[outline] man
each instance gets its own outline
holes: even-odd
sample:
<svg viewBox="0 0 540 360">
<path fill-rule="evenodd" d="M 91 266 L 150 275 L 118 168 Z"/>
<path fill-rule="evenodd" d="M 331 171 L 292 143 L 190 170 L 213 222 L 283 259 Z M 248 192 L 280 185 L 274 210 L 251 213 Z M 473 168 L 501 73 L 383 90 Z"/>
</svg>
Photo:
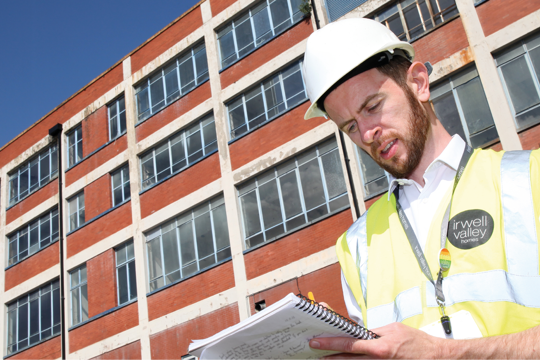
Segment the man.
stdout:
<svg viewBox="0 0 540 360">
<path fill-rule="evenodd" d="M 309 346 L 378 358 L 475 358 L 540 357 L 540 280 L 538 239 L 540 232 L 540 152 L 495 152 L 470 149 L 459 136 L 450 136 L 437 118 L 430 104 L 428 71 L 423 64 L 414 61 L 414 50 L 410 44 L 401 41 L 383 25 L 369 19 L 349 19 L 330 24 L 309 37 L 304 62 L 304 74 L 309 97 L 312 103 L 305 117 L 328 116 L 363 150 L 391 175 L 389 193 L 378 200 L 338 241 L 336 247 L 341 267 L 344 297 L 350 316 L 379 335 L 379 339 L 368 341 L 339 338 L 320 338 L 311 341 Z"/>
</svg>

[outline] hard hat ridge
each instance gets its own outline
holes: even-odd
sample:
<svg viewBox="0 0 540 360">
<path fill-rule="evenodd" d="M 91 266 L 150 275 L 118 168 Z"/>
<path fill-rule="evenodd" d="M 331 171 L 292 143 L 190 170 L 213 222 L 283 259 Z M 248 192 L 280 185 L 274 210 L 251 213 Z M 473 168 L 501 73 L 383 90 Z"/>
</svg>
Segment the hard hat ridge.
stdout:
<svg viewBox="0 0 540 360">
<path fill-rule="evenodd" d="M 400 41 L 394 33 L 385 26 L 371 19 L 357 18 L 343 20 L 332 23 L 313 33 L 308 39 L 304 60 L 304 78 L 308 95 L 312 103 L 305 115 L 305 119 L 321 116 L 327 116 L 323 109 L 318 106 L 330 92 L 345 81 L 362 72 L 388 63 L 393 55 L 403 56 L 412 61 L 414 57 L 414 49 L 409 43 Z"/>
</svg>

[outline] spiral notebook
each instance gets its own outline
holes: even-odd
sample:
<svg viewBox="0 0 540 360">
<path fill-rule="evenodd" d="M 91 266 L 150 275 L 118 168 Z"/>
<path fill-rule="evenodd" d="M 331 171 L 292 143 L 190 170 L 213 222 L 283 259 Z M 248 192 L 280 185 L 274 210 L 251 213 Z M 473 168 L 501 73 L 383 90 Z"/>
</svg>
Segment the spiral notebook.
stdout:
<svg viewBox="0 0 540 360">
<path fill-rule="evenodd" d="M 318 337 L 347 337 L 367 340 L 378 337 L 373 332 L 323 306 L 300 295 L 296 296 L 290 292 L 286 297 L 247 319 L 218 333 L 212 337 L 202 340 L 193 340 L 189 347 L 189 353 L 203 359 L 315 359 L 336 353 L 332 351 L 317 350 L 309 348 L 309 340 Z"/>
</svg>

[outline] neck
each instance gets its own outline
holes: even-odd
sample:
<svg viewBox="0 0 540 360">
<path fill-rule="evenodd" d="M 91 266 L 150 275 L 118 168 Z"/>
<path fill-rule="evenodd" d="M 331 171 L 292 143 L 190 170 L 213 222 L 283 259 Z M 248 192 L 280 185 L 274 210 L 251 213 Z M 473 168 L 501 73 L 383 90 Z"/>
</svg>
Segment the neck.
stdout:
<svg viewBox="0 0 540 360">
<path fill-rule="evenodd" d="M 435 116 L 435 114 L 431 112 L 431 125 L 421 159 L 417 167 L 413 171 L 408 178 L 415 181 L 423 187 L 425 183 L 423 176 L 428 167 L 443 151 L 450 142 L 452 138 L 440 122 Z"/>
</svg>

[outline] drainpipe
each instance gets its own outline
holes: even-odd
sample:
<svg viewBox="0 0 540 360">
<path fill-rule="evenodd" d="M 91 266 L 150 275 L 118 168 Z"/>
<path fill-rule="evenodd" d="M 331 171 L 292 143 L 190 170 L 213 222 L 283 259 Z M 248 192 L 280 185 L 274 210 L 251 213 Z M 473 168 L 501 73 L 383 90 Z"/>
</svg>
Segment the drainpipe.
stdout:
<svg viewBox="0 0 540 360">
<path fill-rule="evenodd" d="M 340 131 L 338 131 L 346 165 L 346 170 L 351 190 L 355 210 L 356 218 L 360 218 L 360 214 L 358 202 L 352 176 L 352 172 L 350 166 L 350 161 L 347 150 L 345 144 L 344 134 Z M 315 5 L 314 0 L 311 0 L 311 6 L 315 20 L 317 30 L 320 29 L 320 24 Z"/>
<path fill-rule="evenodd" d="M 58 204 L 59 238 L 59 253 L 60 275 L 59 283 L 60 287 L 60 315 L 61 337 L 61 359 L 66 359 L 65 345 L 66 335 L 65 317 L 64 312 L 65 307 L 64 284 L 64 271 L 63 228 L 63 197 L 62 193 L 63 183 L 62 158 L 62 142 L 61 135 L 63 130 L 62 125 L 59 123 L 49 129 L 49 135 L 56 139 L 57 143 L 58 177 L 58 188 L 59 200 Z"/>
</svg>

